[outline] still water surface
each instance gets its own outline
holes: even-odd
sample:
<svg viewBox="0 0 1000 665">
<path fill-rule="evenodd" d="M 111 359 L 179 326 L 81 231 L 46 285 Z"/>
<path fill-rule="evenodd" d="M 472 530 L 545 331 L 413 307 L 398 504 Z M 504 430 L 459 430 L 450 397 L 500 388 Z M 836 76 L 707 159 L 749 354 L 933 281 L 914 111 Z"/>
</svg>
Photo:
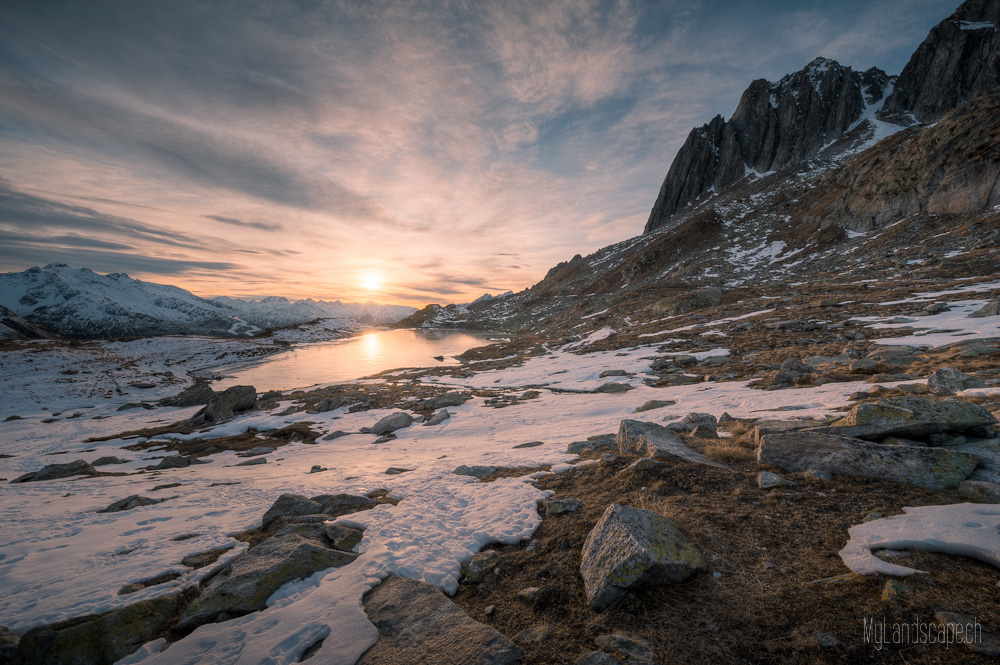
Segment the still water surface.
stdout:
<svg viewBox="0 0 1000 665">
<path fill-rule="evenodd" d="M 493 333 L 468 330 L 415 330 L 372 331 L 359 337 L 302 345 L 291 351 L 260 360 L 214 368 L 211 372 L 224 375 L 224 380 L 213 383 L 212 387 L 217 390 L 236 385 L 253 385 L 259 391 L 299 388 L 318 384 L 352 380 L 390 369 L 409 367 L 428 367 L 459 364 L 453 357 L 470 348 L 485 345 L 506 337 Z M 436 360 L 434 356 L 444 356 L 443 361 Z"/>
</svg>

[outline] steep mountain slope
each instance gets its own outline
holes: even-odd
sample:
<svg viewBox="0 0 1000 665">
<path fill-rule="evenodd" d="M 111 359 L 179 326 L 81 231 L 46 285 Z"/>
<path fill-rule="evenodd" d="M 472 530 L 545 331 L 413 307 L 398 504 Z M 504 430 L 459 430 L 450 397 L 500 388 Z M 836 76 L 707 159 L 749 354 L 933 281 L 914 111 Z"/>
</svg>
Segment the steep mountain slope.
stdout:
<svg viewBox="0 0 1000 665">
<path fill-rule="evenodd" d="M 917 49 L 901 73 L 893 91 L 886 101 L 880 113 L 882 119 L 908 124 L 912 122 L 931 122 L 975 96 L 987 91 L 1000 84 L 1000 3 L 995 0 L 969 0 L 960 6 L 953 15 L 933 28 L 926 39 Z"/>
<path fill-rule="evenodd" d="M 875 113 L 880 107 L 895 78 L 874 67 L 861 74 L 832 60 L 817 58 L 803 69 L 774 83 L 761 79 L 753 81 L 743 94 L 736 110 L 728 122 L 719 115 L 709 123 L 692 131 L 671 165 L 645 227 L 645 232 L 651 232 L 667 224 L 672 215 L 705 196 L 721 192 L 738 182 L 752 172 L 763 173 L 792 167 L 818 155 Z"/>
<path fill-rule="evenodd" d="M 60 337 L 55 332 L 29 322 L 17 315 L 6 307 L 0 306 L 0 340 L 17 339 L 54 339 Z"/>
<path fill-rule="evenodd" d="M 223 298 L 210 301 L 174 286 L 155 284 L 133 279 L 122 273 L 102 275 L 85 268 L 77 270 L 63 264 L 50 264 L 43 268 L 35 267 L 21 273 L 0 273 L 0 305 L 20 320 L 39 325 L 68 337 L 90 338 L 179 334 L 198 334 L 228 336 L 251 335 L 266 329 L 304 323 L 318 319 L 338 319 L 344 328 L 360 325 L 390 322 L 411 313 L 414 308 L 378 305 L 374 303 L 354 304 L 319 302 L 308 300 L 292 303 L 284 298 L 268 298 L 261 301 L 247 301 Z M 18 332 L 15 326 L 8 325 L 10 337 L 39 336 L 30 330 Z"/>
</svg>

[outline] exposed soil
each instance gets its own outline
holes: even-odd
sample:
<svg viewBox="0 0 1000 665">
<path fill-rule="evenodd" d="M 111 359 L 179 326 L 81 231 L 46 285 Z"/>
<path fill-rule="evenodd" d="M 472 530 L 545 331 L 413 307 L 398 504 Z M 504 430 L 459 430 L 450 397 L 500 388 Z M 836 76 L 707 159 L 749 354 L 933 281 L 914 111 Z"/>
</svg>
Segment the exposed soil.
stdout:
<svg viewBox="0 0 1000 665">
<path fill-rule="evenodd" d="M 801 474 L 783 474 L 798 484 L 773 490 L 758 490 L 753 472 L 729 472 L 705 466 L 674 462 L 628 476 L 616 475 L 630 460 L 623 458 L 538 480 L 538 486 L 555 491 L 556 498 L 575 498 L 583 502 L 579 511 L 545 518 L 535 535 L 537 549 L 528 553 L 526 545 L 496 547 L 501 557 L 498 574 L 477 585 L 462 585 L 454 600 L 466 613 L 511 637 L 531 626 L 544 623 L 553 627 L 552 636 L 538 644 L 521 644 L 529 664 L 572 663 L 582 652 L 596 648 L 596 636 L 621 630 L 650 640 L 663 663 L 832 663 L 855 662 L 915 663 L 994 662 L 956 645 L 887 644 L 880 650 L 864 640 L 864 619 L 904 623 L 933 622 L 936 611 L 953 611 L 975 618 L 987 629 L 1000 629 L 1000 570 L 963 557 L 915 552 L 894 561 L 930 572 L 905 578 L 913 595 L 895 603 L 880 600 L 887 576 L 875 576 L 850 584 L 812 584 L 816 580 L 850 572 L 836 554 L 846 544 L 848 527 L 863 521 L 869 513 L 900 514 L 902 507 L 963 502 L 956 493 L 935 491 L 888 482 L 840 477 L 828 482 L 805 479 Z M 583 540 L 609 504 L 618 502 L 652 510 L 671 518 L 701 548 L 710 569 L 684 584 L 629 594 L 601 614 L 588 608 L 579 571 Z M 813 637 L 816 630 L 835 636 L 841 646 L 823 650 Z M 516 598 L 519 591 L 532 586 L 541 588 L 534 606 Z"/>
</svg>

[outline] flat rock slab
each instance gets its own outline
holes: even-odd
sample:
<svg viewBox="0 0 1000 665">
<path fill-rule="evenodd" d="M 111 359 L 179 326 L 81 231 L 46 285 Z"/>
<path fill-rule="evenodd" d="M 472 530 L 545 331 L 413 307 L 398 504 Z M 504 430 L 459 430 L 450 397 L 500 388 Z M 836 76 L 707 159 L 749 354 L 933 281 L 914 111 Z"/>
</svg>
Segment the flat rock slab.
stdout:
<svg viewBox="0 0 1000 665">
<path fill-rule="evenodd" d="M 10 481 L 11 483 L 34 482 L 65 478 L 78 475 L 96 475 L 98 472 L 92 465 L 81 459 L 70 462 L 69 463 L 48 465 L 37 471 L 27 473 Z"/>
<path fill-rule="evenodd" d="M 249 550 L 209 582 L 200 596 L 189 605 L 177 624 L 178 630 L 187 630 L 212 621 L 223 612 L 236 616 L 265 609 L 267 598 L 287 582 L 304 578 L 320 570 L 346 565 L 354 560 L 357 555 L 326 548 L 296 533 L 286 533 L 267 539 Z"/>
<path fill-rule="evenodd" d="M 523 658 L 523 653 L 513 642 L 494 629 L 470 618 L 440 591 L 429 585 L 404 578 L 390 577 L 364 596 L 364 609 L 369 619 L 378 629 L 379 639 L 358 661 L 356 665 L 512 665 Z"/>
<path fill-rule="evenodd" d="M 700 570 L 705 570 L 705 563 L 697 548 L 678 529 L 672 521 L 654 512 L 619 504 L 611 504 L 589 534 L 582 549 L 581 573 L 590 607 L 599 611 L 604 609 L 628 591 L 683 582 Z"/>
<path fill-rule="evenodd" d="M 289 494 L 283 494 L 275 501 L 262 518 L 262 528 L 281 517 L 312 515 L 323 515 L 339 516 L 353 512 L 370 509 L 375 506 L 376 502 L 366 496 L 345 494 L 331 495 L 320 495 L 309 498 L 301 495 Z"/>
<path fill-rule="evenodd" d="M 994 424 L 998 421 L 992 414 L 980 405 L 954 400 L 942 400 L 917 396 L 905 396 L 885 399 L 874 403 L 863 403 L 854 405 L 848 415 L 834 425 L 843 435 L 871 440 L 878 440 L 889 436 L 908 437 L 921 437 L 936 433 L 953 432 Z"/>
<path fill-rule="evenodd" d="M 954 489 L 972 472 L 978 462 L 976 457 L 947 449 L 873 443 L 854 438 L 822 433 L 805 431 L 791 433 L 765 435 L 757 449 L 757 463 L 773 465 L 790 472 L 798 472 L 807 470 L 887 480 L 936 489 Z"/>
<path fill-rule="evenodd" d="M 175 595 L 143 601 L 105 614 L 79 617 L 29 630 L 21 639 L 11 661 L 11 665 L 73 665 L 113 663 L 134 652 L 147 642 L 165 633 L 177 608 L 178 599 Z"/>
<path fill-rule="evenodd" d="M 618 451 L 622 454 L 653 458 L 657 460 L 670 459 L 709 465 L 720 468 L 728 468 L 721 464 L 713 461 L 688 447 L 676 433 L 655 423 L 626 419 L 621 422 L 617 436 Z"/>
</svg>

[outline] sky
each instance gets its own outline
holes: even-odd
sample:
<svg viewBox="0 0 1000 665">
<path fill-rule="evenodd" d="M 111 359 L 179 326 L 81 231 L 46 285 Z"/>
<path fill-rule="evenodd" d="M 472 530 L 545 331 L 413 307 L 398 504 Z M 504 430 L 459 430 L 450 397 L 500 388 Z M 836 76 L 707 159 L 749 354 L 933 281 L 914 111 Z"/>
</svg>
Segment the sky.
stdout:
<svg viewBox="0 0 1000 665">
<path fill-rule="evenodd" d="M 874 65 L 897 74 L 931 27 L 955 11 L 958 0 L 801 1 L 733 0 L 667 0 L 652 2 L 567 0 L 394 2 L 121 0 L 68 1 L 9 0 L 0 5 L 0 272 L 56 262 L 180 286 L 200 295 L 366 300 L 415 305 L 469 301 L 481 295 L 528 288 L 558 262 L 640 234 L 668 167 L 691 128 L 733 112 L 743 90 L 755 78 L 779 79 L 823 55 L 862 71 Z"/>
</svg>

